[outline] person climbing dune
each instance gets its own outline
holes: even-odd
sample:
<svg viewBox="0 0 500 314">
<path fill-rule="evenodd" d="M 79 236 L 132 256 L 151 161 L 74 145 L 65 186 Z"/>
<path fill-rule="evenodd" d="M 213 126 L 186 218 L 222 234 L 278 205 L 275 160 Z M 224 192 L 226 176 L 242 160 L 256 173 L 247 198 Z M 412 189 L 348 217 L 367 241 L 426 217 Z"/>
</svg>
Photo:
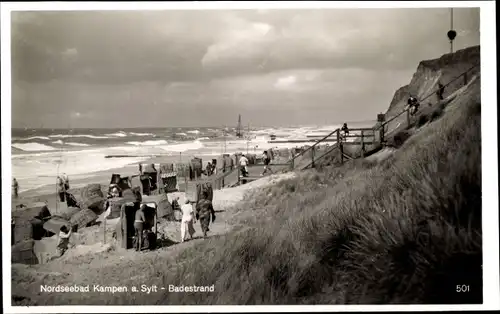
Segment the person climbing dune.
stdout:
<svg viewBox="0 0 500 314">
<path fill-rule="evenodd" d="M 419 108 L 419 103 L 417 98 L 411 95 L 410 96 L 407 101 L 408 105 L 408 109 L 411 115 L 415 115 L 417 112 Z"/>
<path fill-rule="evenodd" d="M 443 100 L 444 88 L 443 84 L 440 81 L 438 84 L 438 89 L 436 93 L 438 97 L 439 100 Z"/>
</svg>

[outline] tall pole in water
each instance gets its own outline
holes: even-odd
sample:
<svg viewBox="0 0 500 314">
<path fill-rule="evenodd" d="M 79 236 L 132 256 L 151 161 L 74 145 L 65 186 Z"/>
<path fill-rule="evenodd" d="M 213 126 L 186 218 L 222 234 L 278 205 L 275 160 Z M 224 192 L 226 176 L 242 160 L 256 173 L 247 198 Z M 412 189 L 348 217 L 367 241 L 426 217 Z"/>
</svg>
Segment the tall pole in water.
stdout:
<svg viewBox="0 0 500 314">
<path fill-rule="evenodd" d="M 236 134 L 238 138 L 241 138 L 242 137 L 241 122 L 241 114 L 239 114 L 238 121 L 237 130 L 237 134 Z"/>
<path fill-rule="evenodd" d="M 223 152 L 225 155 L 226 151 L 226 146 L 227 148 L 226 143 L 226 128 L 225 126 L 223 131 L 224 141 L 224 152 Z"/>
<path fill-rule="evenodd" d="M 247 139 L 247 146 L 246 144 L 247 148 L 247 155 L 249 150 L 250 132 L 249 125 L 249 124 L 248 122 L 247 133 L 247 137 L 246 135 Z"/>
<path fill-rule="evenodd" d="M 453 41 L 456 37 L 457 33 L 456 32 L 453 28 L 453 8 L 450 8 L 450 29 L 447 34 L 447 36 L 450 42 L 450 53 L 453 53 Z"/>
</svg>

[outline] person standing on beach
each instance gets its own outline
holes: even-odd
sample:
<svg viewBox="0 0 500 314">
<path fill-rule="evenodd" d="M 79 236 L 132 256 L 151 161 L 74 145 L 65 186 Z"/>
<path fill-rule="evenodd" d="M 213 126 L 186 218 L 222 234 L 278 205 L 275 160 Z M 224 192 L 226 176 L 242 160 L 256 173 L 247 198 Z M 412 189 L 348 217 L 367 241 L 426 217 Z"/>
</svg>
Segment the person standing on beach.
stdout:
<svg viewBox="0 0 500 314">
<path fill-rule="evenodd" d="M 239 160 L 240 168 L 241 172 L 244 177 L 248 176 L 248 169 L 247 171 L 248 159 L 244 156 L 246 155 L 242 154 Z"/>
<path fill-rule="evenodd" d="M 213 224 L 216 218 L 215 213 L 212 202 L 208 198 L 209 196 L 206 190 L 203 194 L 203 198 L 197 203 L 196 208 L 196 219 L 200 221 L 201 226 L 204 238 L 208 237 L 207 236 L 207 232 L 209 231 L 210 217 Z"/>
<path fill-rule="evenodd" d="M 144 210 L 144 208 L 147 206 L 143 204 L 143 205 L 140 206 L 139 210 L 136 211 L 135 215 L 134 226 L 136 238 L 136 245 L 135 249 L 140 252 L 142 248 L 142 236 L 144 228 L 144 224 L 146 221 Z"/>
<path fill-rule="evenodd" d="M 114 184 L 112 184 L 109 186 L 109 190 L 107 198 L 116 198 L 121 196 L 121 193 L 119 188 L 118 185 Z"/>
<path fill-rule="evenodd" d="M 194 211 L 189 199 L 186 199 L 185 203 L 181 207 L 182 214 L 181 229 L 181 242 L 184 242 L 186 239 L 186 232 L 188 232 L 190 236 L 190 240 L 192 240 L 195 232 L 194 225 L 196 222 Z"/>
<path fill-rule="evenodd" d="M 212 159 L 212 166 L 211 171 L 212 175 L 216 175 L 217 173 L 217 159 Z"/>
<path fill-rule="evenodd" d="M 16 200 L 18 197 L 18 195 L 19 185 L 16 179 L 17 178 L 13 178 L 12 187 L 13 192 L 13 196 Z"/>
<path fill-rule="evenodd" d="M 265 166 L 264 169 L 263 174 L 262 172 L 261 176 L 264 176 L 269 170 L 272 174 L 273 172 L 270 167 L 271 157 L 268 151 L 264 151 L 263 156 Z"/>
<path fill-rule="evenodd" d="M 66 193 L 64 181 L 59 175 L 57 178 L 57 194 L 58 192 L 60 202 L 64 202 L 65 200 L 65 195 Z"/>
<path fill-rule="evenodd" d="M 212 174 L 212 165 L 210 161 L 207 164 L 206 168 L 206 172 L 207 176 L 211 176 Z"/>
<path fill-rule="evenodd" d="M 217 173 L 217 166 L 216 162 L 212 162 L 212 175 L 216 175 Z"/>
<path fill-rule="evenodd" d="M 179 196 L 175 196 L 172 201 L 171 204 L 175 221 L 182 221 L 182 211 L 181 206 L 179 203 Z"/>
<path fill-rule="evenodd" d="M 62 178 L 64 182 L 65 189 L 66 193 L 70 188 L 69 182 L 69 178 L 66 173 L 63 173 Z"/>
</svg>

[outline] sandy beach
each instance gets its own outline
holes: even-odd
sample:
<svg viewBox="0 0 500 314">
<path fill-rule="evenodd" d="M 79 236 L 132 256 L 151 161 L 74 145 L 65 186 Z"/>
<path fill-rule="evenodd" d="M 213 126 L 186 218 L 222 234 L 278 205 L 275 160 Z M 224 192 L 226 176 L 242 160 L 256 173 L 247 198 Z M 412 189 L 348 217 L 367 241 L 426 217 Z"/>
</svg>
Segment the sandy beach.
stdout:
<svg viewBox="0 0 500 314">
<path fill-rule="evenodd" d="M 119 218 L 107 220 L 105 226 L 103 223 L 104 219 L 100 216 L 96 225 L 80 229 L 72 235 L 69 250 L 60 258 L 51 260 L 56 250 L 57 237 L 44 238 L 39 241 L 35 241 L 34 252 L 39 262 L 36 266 L 37 274 L 23 264 L 13 264 L 13 271 L 36 277 L 35 282 L 43 282 L 45 274 L 72 274 L 78 277 L 80 273 L 75 268 L 82 262 L 105 266 L 114 263 L 121 264 L 135 261 L 139 259 L 145 259 L 162 256 L 174 259 L 187 248 L 201 241 L 201 229 L 199 223 L 195 224 L 195 231 L 194 240 L 180 243 L 180 222 L 162 220 L 158 221 L 158 242 L 160 247 L 155 250 L 138 253 L 133 250 L 125 251 L 117 247 L 113 234 L 116 224 L 119 223 Z M 217 218 L 210 226 L 209 238 L 225 234 L 233 230 L 245 228 L 243 225 L 233 224 L 235 215 L 241 214 L 236 209 L 237 204 L 244 199 L 246 193 L 273 185 L 282 180 L 291 179 L 297 175 L 293 172 L 281 174 L 270 175 L 241 186 L 214 191 L 213 203 Z M 23 285 L 13 285 L 13 295 L 24 295 L 27 288 Z M 174 197 L 179 197 L 179 201 L 183 202 L 186 197 L 184 192 L 168 193 L 170 202 Z M 55 202 L 55 197 L 46 196 L 32 196 L 32 198 L 49 199 L 49 204 Z M 78 283 L 81 279 L 75 278 L 71 279 Z M 34 300 L 38 298 L 31 295 L 30 299 Z M 23 200 L 31 200 L 28 196 Z"/>
<path fill-rule="evenodd" d="M 103 227 L 103 217 L 98 217 L 97 225 L 80 229 L 72 238 L 73 250 L 70 250 L 65 258 L 69 258 L 81 255 L 83 251 L 96 253 L 108 250 L 109 246 L 113 242 L 112 237 L 119 219 L 106 220 L 106 228 Z M 217 212 L 224 212 L 242 200 L 247 191 L 265 186 L 295 175 L 292 173 L 285 174 L 274 174 L 237 187 L 214 190 L 214 206 Z M 16 217 L 24 210 L 15 208 L 21 204 L 27 205 L 39 202 L 45 202 L 52 215 L 61 215 L 69 210 L 65 202 L 60 202 L 54 183 L 53 187 L 47 186 L 19 193 L 18 199 L 12 198 L 12 216 Z M 124 167 L 102 171 L 70 178 L 70 186 L 69 193 L 73 194 L 77 200 L 82 199 L 80 195 L 82 188 L 89 184 L 100 184 L 104 190 L 109 185 L 112 174 L 118 173 L 123 176 L 134 176 L 139 174 L 138 164 L 132 164 Z M 56 236 L 35 241 L 35 253 L 41 264 L 47 263 L 48 259 L 55 253 Z M 159 238 L 176 243 L 180 241 L 180 223 L 176 222 L 161 221 L 159 228 Z M 167 194 L 170 202 L 177 196 L 182 204 L 187 197 L 192 198 L 196 182 L 187 180 L 183 177 L 178 177 L 179 191 Z M 141 164 L 160 163 L 172 163 L 179 162 L 178 157 L 170 156 L 160 156 L 149 159 Z M 250 167 L 250 176 L 259 176 L 264 166 Z M 220 156 L 206 156 L 203 160 L 204 167 L 213 158 L 220 158 Z M 142 186 L 137 176 L 132 179 L 132 186 Z M 211 232 L 222 233 L 227 231 L 215 227 Z M 218 219 L 221 224 L 225 220 L 226 213 Z M 236 180 L 236 172 L 227 180 Z M 284 167 L 274 167 L 275 173 Z M 204 176 L 200 179 L 208 178 Z"/>
</svg>

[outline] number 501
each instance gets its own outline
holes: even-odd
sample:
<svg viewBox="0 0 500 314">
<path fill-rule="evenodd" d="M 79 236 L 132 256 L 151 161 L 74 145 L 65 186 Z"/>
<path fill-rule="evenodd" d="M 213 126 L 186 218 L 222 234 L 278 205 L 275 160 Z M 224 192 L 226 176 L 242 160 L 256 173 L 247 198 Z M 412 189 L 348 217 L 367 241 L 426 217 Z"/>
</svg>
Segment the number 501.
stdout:
<svg viewBox="0 0 500 314">
<path fill-rule="evenodd" d="M 456 288 L 456 292 L 469 292 L 470 290 L 469 285 L 457 285 Z"/>
</svg>

